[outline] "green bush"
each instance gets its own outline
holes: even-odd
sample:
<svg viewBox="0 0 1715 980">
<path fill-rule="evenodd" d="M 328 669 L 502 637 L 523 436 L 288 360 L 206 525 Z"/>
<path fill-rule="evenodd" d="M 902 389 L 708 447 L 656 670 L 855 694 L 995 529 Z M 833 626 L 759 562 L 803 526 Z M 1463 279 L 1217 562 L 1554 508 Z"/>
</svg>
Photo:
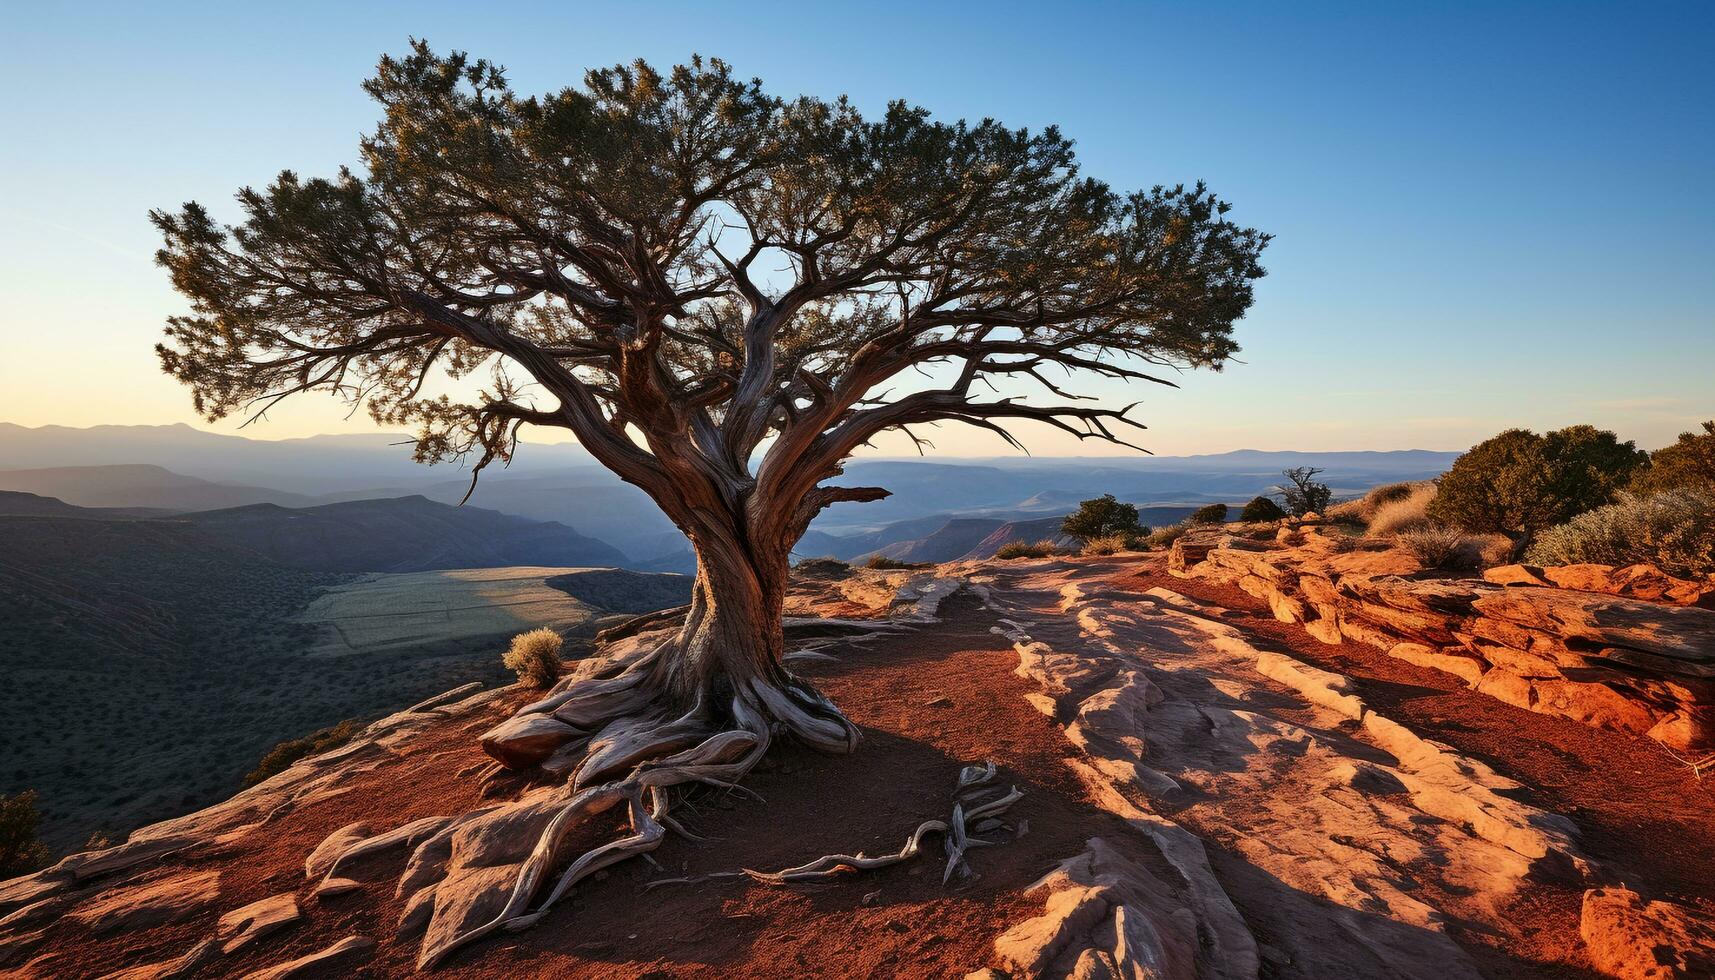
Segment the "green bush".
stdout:
<svg viewBox="0 0 1715 980">
<path fill-rule="evenodd" d="M 504 666 L 514 671 L 521 682 L 540 688 L 550 688 L 562 672 L 560 654 L 564 640 L 557 631 L 547 628 L 539 628 L 515 636 L 502 659 Z"/>
<path fill-rule="evenodd" d="M 1247 522 L 1268 522 L 1277 521 L 1287 516 L 1284 510 L 1273 500 L 1266 496 L 1257 496 L 1246 504 L 1240 514 L 1240 520 Z"/>
<path fill-rule="evenodd" d="M 1649 561 L 1674 575 L 1697 577 L 1715 574 L 1715 489 L 1686 487 L 1648 495 L 1620 494 L 1618 502 L 1588 511 L 1542 533 L 1529 548 L 1526 559 L 1536 565 L 1558 565 L 1584 563 L 1623 565 Z"/>
<path fill-rule="evenodd" d="M 27 790 L 12 796 L 0 796 L 0 881 L 29 873 L 45 865 L 49 855 L 47 848 L 39 839 L 41 817 L 36 805 L 37 795 L 34 790 Z"/>
<path fill-rule="evenodd" d="M 1077 511 L 1067 516 L 1062 523 L 1062 532 L 1066 535 L 1083 541 L 1114 534 L 1129 534 L 1138 535 L 1147 533 L 1147 529 L 1140 524 L 1137 509 L 1133 504 L 1120 502 L 1110 493 L 1098 498 L 1082 501 Z"/>
<path fill-rule="evenodd" d="M 1521 429 L 1508 430 L 1477 445 L 1458 458 L 1439 483 L 1437 495 L 1426 510 L 1430 519 L 1471 532 L 1504 534 L 1525 538 L 1610 501 L 1649 457 L 1612 433 L 1582 424 L 1540 435 Z"/>
<path fill-rule="evenodd" d="M 1226 522 L 1229 509 L 1225 503 L 1212 503 L 1198 508 L 1188 519 L 1190 524 L 1217 524 Z"/>
<path fill-rule="evenodd" d="M 1632 480 L 1631 489 L 1636 493 L 1644 494 L 1686 487 L 1715 488 L 1715 420 L 1703 422 L 1703 434 L 1682 433 L 1674 444 L 1651 453 L 1649 466 L 1638 469 Z"/>
<path fill-rule="evenodd" d="M 343 745 L 362 730 L 364 726 L 355 719 L 347 719 L 333 726 L 319 730 L 306 737 L 279 743 L 264 756 L 253 770 L 244 777 L 243 786 L 248 787 L 256 785 L 288 768 L 298 760 L 323 753 Z"/>
<path fill-rule="evenodd" d="M 1045 539 L 1034 542 L 1010 541 L 1000 546 L 996 553 L 996 558 L 1007 560 L 1023 558 L 1040 558 L 1053 556 L 1061 553 L 1061 549 L 1053 541 Z"/>
</svg>

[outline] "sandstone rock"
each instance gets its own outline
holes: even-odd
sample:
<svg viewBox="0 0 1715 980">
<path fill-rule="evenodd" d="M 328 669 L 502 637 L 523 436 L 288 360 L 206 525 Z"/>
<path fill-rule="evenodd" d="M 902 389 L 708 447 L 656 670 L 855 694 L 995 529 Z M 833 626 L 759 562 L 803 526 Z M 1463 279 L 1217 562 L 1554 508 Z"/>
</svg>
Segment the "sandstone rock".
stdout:
<svg viewBox="0 0 1715 980">
<path fill-rule="evenodd" d="M 1692 914 L 1688 909 L 1671 903 L 1645 900 L 1636 892 L 1622 888 L 1598 888 L 1585 891 L 1579 930 L 1595 967 L 1607 975 L 1628 980 L 1668 980 L 1715 976 L 1715 924 Z"/>
<path fill-rule="evenodd" d="M 173 959 L 130 968 L 106 975 L 102 980 L 171 980 L 192 975 L 204 965 L 216 959 L 221 955 L 219 942 L 212 938 L 203 941 L 181 955 Z"/>
<path fill-rule="evenodd" d="M 1365 703 L 1351 692 L 1352 684 L 1348 677 L 1316 668 L 1279 653 L 1263 652 L 1257 657 L 1257 670 L 1265 676 L 1291 687 L 1313 703 L 1332 710 L 1356 721 L 1364 715 Z"/>
<path fill-rule="evenodd" d="M 1473 608 L 1483 616 L 1498 619 L 1594 645 L 1631 648 L 1697 664 L 1708 664 L 1715 660 L 1715 610 L 1654 604 L 1636 600 L 1554 588 L 1513 587 L 1494 591 L 1474 599 Z"/>
<path fill-rule="evenodd" d="M 521 714 L 510 718 L 481 736 L 482 747 L 491 756 L 509 768 L 522 769 L 536 766 L 553 754 L 555 750 L 579 737 L 581 733 L 575 728 L 547 714 Z"/>
<path fill-rule="evenodd" d="M 222 915 L 217 925 L 216 936 L 222 943 L 222 953 L 228 955 L 243 949 L 261 938 L 295 924 L 302 917 L 293 893 L 282 893 L 250 904 Z"/>
<path fill-rule="evenodd" d="M 373 955 L 375 945 L 372 940 L 359 936 L 348 936 L 332 946 L 319 952 L 246 975 L 242 980 L 291 980 L 295 978 L 323 974 L 336 970 L 344 971 L 368 961 Z"/>
<path fill-rule="evenodd" d="M 117 929 L 136 930 L 188 919 L 208 909 L 219 899 L 219 871 L 185 873 L 107 891 L 73 909 L 66 917 L 100 933 Z"/>
<path fill-rule="evenodd" d="M 1652 564 L 1640 563 L 1624 566 L 1589 564 L 1542 567 L 1514 564 L 1490 569 L 1483 574 L 1485 579 L 1496 584 L 1550 586 L 1626 597 L 1653 602 L 1689 606 L 1715 607 L 1715 581 L 1683 579 L 1670 575 Z"/>
<path fill-rule="evenodd" d="M 1400 642 L 1387 649 L 1390 656 L 1413 664 L 1454 674 L 1474 685 L 1483 675 L 1485 669 L 1481 662 L 1466 655 L 1446 652 L 1418 643 Z"/>
<path fill-rule="evenodd" d="M 371 835 L 371 829 L 368 823 L 359 821 L 349 824 L 334 831 L 319 844 L 305 860 L 305 877 L 311 879 L 324 875 L 333 865 L 340 855 L 355 844 Z"/>
</svg>

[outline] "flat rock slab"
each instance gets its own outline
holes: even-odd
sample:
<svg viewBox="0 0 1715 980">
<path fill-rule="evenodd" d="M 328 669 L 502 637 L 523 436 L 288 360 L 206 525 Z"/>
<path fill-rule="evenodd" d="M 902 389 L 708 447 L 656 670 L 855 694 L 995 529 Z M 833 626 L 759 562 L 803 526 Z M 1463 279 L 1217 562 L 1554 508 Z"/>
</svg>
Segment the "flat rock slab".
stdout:
<svg viewBox="0 0 1715 980">
<path fill-rule="evenodd" d="M 363 887 L 361 883 L 352 879 L 344 878 L 329 878 L 319 884 L 314 891 L 315 897 L 319 900 L 346 894 L 357 890 Z"/>
<path fill-rule="evenodd" d="M 135 930 L 188 919 L 208 909 L 219 899 L 219 871 L 207 871 L 179 875 L 109 891 L 71 911 L 67 917 L 99 933 L 118 929 Z"/>
<path fill-rule="evenodd" d="M 130 968 L 107 975 L 101 980 L 174 980 L 191 975 L 202 966 L 221 956 L 218 940 L 208 939 L 192 948 L 180 956 L 173 959 Z"/>
<path fill-rule="evenodd" d="M 301 918 L 295 895 L 291 893 L 284 893 L 263 899 L 227 913 L 220 918 L 217 928 L 217 936 L 222 942 L 222 952 L 229 955 L 250 945 L 259 939 L 292 925 Z"/>
<path fill-rule="evenodd" d="M 295 978 L 321 974 L 326 971 L 337 969 L 348 969 L 368 961 L 372 957 L 375 945 L 372 940 L 359 936 L 349 936 L 326 949 L 310 955 L 247 974 L 242 980 L 291 980 Z"/>
</svg>

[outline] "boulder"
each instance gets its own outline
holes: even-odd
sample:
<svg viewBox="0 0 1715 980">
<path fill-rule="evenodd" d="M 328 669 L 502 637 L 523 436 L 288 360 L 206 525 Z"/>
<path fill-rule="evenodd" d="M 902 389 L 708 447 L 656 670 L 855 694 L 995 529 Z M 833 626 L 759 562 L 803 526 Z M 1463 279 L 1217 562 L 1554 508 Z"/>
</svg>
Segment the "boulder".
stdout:
<svg viewBox="0 0 1715 980">
<path fill-rule="evenodd" d="M 1715 581 L 1677 578 L 1648 562 L 1622 566 L 1592 564 L 1540 567 L 1517 564 L 1501 566 L 1487 570 L 1483 577 L 1492 583 L 1513 586 L 1527 585 L 1548 586 L 1626 597 L 1645 601 L 1677 605 L 1715 608 Z"/>
<path fill-rule="evenodd" d="M 312 879 L 324 875 L 345 851 L 371 834 L 371 826 L 365 822 L 354 822 L 338 829 L 323 840 L 306 859 L 305 866 L 306 878 Z"/>
<path fill-rule="evenodd" d="M 539 765 L 561 747 L 582 735 L 579 730 L 547 714 L 518 714 L 480 736 L 482 747 L 492 757 L 510 769 L 525 769 Z"/>
<path fill-rule="evenodd" d="M 1661 901 L 1645 901 L 1638 893 L 1624 888 L 1598 888 L 1585 891 L 1579 930 L 1596 969 L 1609 976 L 1630 980 L 1672 980 L 1715 976 L 1715 924 L 1697 916 L 1683 906 Z"/>
</svg>

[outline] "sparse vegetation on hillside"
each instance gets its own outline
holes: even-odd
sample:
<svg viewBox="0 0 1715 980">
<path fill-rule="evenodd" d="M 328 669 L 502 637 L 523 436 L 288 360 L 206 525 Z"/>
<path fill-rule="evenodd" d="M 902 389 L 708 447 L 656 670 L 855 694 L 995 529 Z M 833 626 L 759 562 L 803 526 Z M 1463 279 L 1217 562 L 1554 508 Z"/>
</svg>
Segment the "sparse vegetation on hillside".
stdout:
<svg viewBox="0 0 1715 980">
<path fill-rule="evenodd" d="M 907 570 L 925 567 L 922 563 L 907 562 L 882 555 L 874 555 L 866 561 L 865 567 L 874 570 Z"/>
<path fill-rule="evenodd" d="M 1644 494 L 1685 487 L 1715 489 L 1715 420 L 1702 422 L 1702 433 L 1682 432 L 1675 443 L 1651 453 L 1649 464 L 1635 472 L 1630 488 L 1636 493 Z"/>
<path fill-rule="evenodd" d="M 1240 514 L 1240 520 L 1247 522 L 1270 522 L 1277 521 L 1287 516 L 1283 508 L 1272 499 L 1266 496 L 1257 496 L 1247 503 Z"/>
<path fill-rule="evenodd" d="M 1185 534 L 1187 529 L 1185 525 L 1181 523 L 1157 529 L 1148 535 L 1145 540 L 1148 547 L 1158 549 L 1171 547 L 1174 541 Z"/>
<path fill-rule="evenodd" d="M 36 805 L 37 795 L 32 789 L 10 796 L 0 796 L 0 881 L 28 873 L 44 865 L 49 855 L 46 845 L 41 842 L 39 835 L 41 817 Z"/>
<path fill-rule="evenodd" d="M 1285 509 L 1293 516 L 1303 516 L 1310 513 L 1321 513 L 1326 509 L 1332 497 L 1332 491 L 1329 486 L 1313 479 L 1324 470 L 1316 467 L 1297 467 L 1283 471 L 1286 482 L 1276 487 L 1275 493 L 1282 498 Z"/>
<path fill-rule="evenodd" d="M 1187 520 L 1192 524 L 1217 524 L 1226 522 L 1229 509 L 1226 503 L 1211 503 L 1198 508 Z"/>
<path fill-rule="evenodd" d="M 1146 534 L 1149 530 L 1140 524 L 1138 512 L 1135 505 L 1118 501 L 1113 494 L 1106 494 L 1101 497 L 1082 501 L 1078 510 L 1067 516 L 1062 524 L 1062 532 L 1068 536 L 1084 541 L 1115 534 Z"/>
<path fill-rule="evenodd" d="M 1086 556 L 1104 556 L 1137 549 L 1141 543 L 1141 537 L 1125 534 L 1113 534 L 1090 539 L 1083 544 L 1080 553 Z"/>
<path fill-rule="evenodd" d="M 522 683 L 544 689 L 551 687 L 563 671 L 560 655 L 563 645 L 563 637 L 553 629 L 539 628 L 516 635 L 502 659 L 505 666 L 516 674 Z"/>
<path fill-rule="evenodd" d="M 363 724 L 355 719 L 347 719 L 333 726 L 319 730 L 305 737 L 279 743 L 260 760 L 255 768 L 243 778 L 244 787 L 253 786 L 285 770 L 301 759 L 321 754 L 343 745 L 364 728 Z"/>
<path fill-rule="evenodd" d="M 1541 531 L 1609 501 L 1648 460 L 1647 454 L 1609 432 L 1583 424 L 1539 435 L 1523 428 L 1508 430 L 1486 440 L 1462 455 L 1439 481 L 1438 492 L 1426 511 L 1432 520 L 1470 532 L 1506 534 L 1525 542 Z"/>
<path fill-rule="evenodd" d="M 1618 502 L 1590 510 L 1540 534 L 1527 553 L 1528 560 L 1541 566 L 1586 563 L 1621 565 L 1650 561 L 1672 574 L 1687 576 L 1715 575 L 1715 488 L 1684 487 L 1647 495 L 1621 493 Z"/>
<path fill-rule="evenodd" d="M 1054 541 L 1045 539 L 1034 542 L 1013 541 L 1002 544 L 997 551 L 995 557 L 1002 560 L 1011 560 L 1025 558 L 1042 558 L 1061 554 L 1062 550 Z"/>
</svg>

